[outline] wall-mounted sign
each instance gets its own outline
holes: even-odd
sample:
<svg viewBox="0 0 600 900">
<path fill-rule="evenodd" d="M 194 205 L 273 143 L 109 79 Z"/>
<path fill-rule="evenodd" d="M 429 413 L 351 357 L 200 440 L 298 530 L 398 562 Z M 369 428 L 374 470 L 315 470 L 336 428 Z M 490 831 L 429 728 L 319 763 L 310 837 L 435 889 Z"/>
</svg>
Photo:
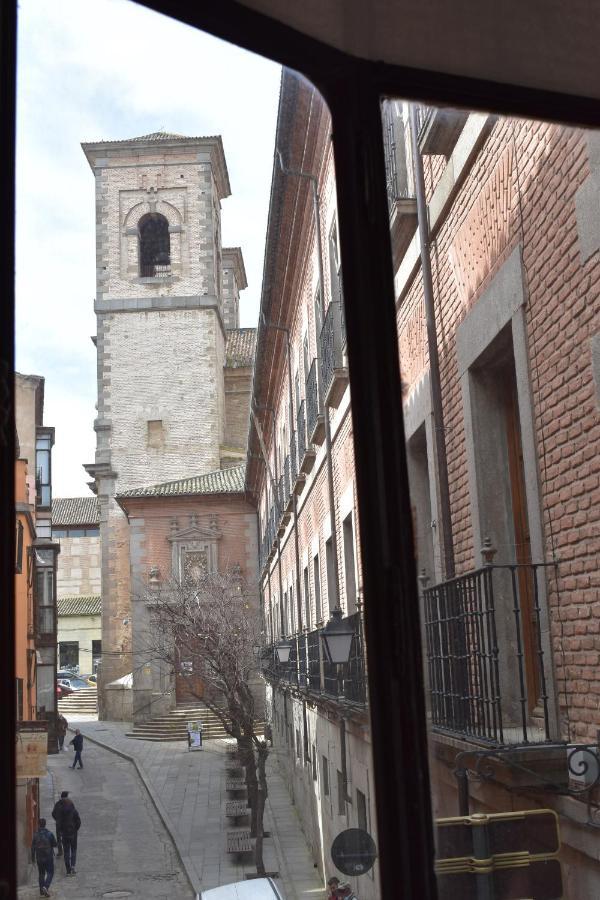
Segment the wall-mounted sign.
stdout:
<svg viewBox="0 0 600 900">
<path fill-rule="evenodd" d="M 18 778 L 35 778 L 47 775 L 48 722 L 20 722 L 18 726 L 16 748 L 16 773 Z"/>
<path fill-rule="evenodd" d="M 362 829 L 352 828 L 344 831 L 337 835 L 331 847 L 331 857 L 337 869 L 345 875 L 356 876 L 363 875 L 371 869 L 377 857 L 375 842 L 369 833 Z"/>
</svg>

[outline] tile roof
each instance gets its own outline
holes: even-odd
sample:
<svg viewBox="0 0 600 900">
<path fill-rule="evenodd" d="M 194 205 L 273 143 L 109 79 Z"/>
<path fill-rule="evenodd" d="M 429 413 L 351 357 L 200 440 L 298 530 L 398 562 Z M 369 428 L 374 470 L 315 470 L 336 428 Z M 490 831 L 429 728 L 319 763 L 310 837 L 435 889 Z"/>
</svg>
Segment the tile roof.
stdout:
<svg viewBox="0 0 600 900">
<path fill-rule="evenodd" d="M 220 140 L 220 135 L 189 136 L 163 131 L 157 131 L 148 134 L 124 139 L 95 141 L 87 143 L 96 144 L 125 144 L 135 142 L 150 142 L 173 141 L 215 140 Z"/>
<path fill-rule="evenodd" d="M 245 463 L 232 467 L 218 470 L 201 475 L 145 487 L 136 488 L 117 494 L 117 499 L 124 498 L 174 496 L 181 496 L 243 492 L 245 483 Z"/>
<path fill-rule="evenodd" d="M 99 505 L 97 497 L 91 495 L 86 497 L 66 498 L 53 498 L 52 505 L 52 525 L 56 527 L 76 525 L 94 525 L 99 524 Z"/>
<path fill-rule="evenodd" d="M 88 596 L 70 596 L 57 599 L 57 608 L 58 616 L 97 615 L 101 614 L 102 604 L 100 595 L 90 595 Z"/>
<path fill-rule="evenodd" d="M 257 328 L 240 328 L 227 331 L 226 358 L 226 366 L 232 368 L 238 368 L 253 365 L 256 346 Z"/>
</svg>

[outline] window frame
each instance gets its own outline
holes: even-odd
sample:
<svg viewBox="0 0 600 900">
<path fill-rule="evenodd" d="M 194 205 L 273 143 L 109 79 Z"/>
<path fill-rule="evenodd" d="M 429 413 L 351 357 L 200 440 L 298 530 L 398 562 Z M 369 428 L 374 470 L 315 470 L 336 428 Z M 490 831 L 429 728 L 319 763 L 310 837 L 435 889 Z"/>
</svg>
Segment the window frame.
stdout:
<svg viewBox="0 0 600 900">
<path fill-rule="evenodd" d="M 346 324 L 352 393 L 361 551 L 364 570 L 365 631 L 369 663 L 376 803 L 382 892 L 393 889 L 400 868 L 405 894 L 433 900 L 437 894 L 432 864 L 433 846 L 417 604 L 404 604 L 402 630 L 391 628 L 403 599 L 416 597 L 416 574 L 412 557 L 412 533 L 401 416 L 396 423 L 382 413 L 401 404 L 397 354 L 380 102 L 385 95 L 593 127 L 600 126 L 600 99 L 573 93 L 560 69 L 557 82 L 564 90 L 552 91 L 359 59 L 232 0 L 191 6 L 164 0 L 138 0 L 141 4 L 298 71 L 311 80 L 323 94 L 331 110 L 339 203 L 340 243 L 345 265 Z M 2 572 L 7 580 L 14 576 L 15 545 L 14 516 L 14 263 L 17 4 L 8 0 L 2 5 L 0 34 L 3 74 L 1 103 L 4 162 L 0 176 L 0 205 L 6 229 L 0 269 L 0 288 L 3 298 L 0 352 L 4 405 L 0 462 L 3 483 L 0 552 Z M 4 825 L 0 832 L 0 876 L 10 894 L 16 894 L 15 773 L 14 741 L 6 741 Z M 14 603 L 5 610 L 3 651 L 0 655 L 0 719 L 8 736 L 15 734 L 14 647 Z M 372 307 L 360 299 L 378 297 L 378 316 L 368 320 Z M 416 770 L 421 775 L 406 781 L 404 772 Z M 411 678 L 402 680 L 399 659 Z M 381 491 L 384 471 L 388 492 Z M 389 703 L 397 713 L 389 718 Z M 375 438 L 378 452 L 371 452 Z"/>
</svg>

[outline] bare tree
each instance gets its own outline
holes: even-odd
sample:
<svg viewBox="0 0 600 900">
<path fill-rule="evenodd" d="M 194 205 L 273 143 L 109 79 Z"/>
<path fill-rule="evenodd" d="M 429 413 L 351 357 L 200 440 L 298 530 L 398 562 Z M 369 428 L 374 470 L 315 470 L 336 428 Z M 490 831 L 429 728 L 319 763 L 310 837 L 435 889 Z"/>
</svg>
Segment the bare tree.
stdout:
<svg viewBox="0 0 600 900">
<path fill-rule="evenodd" d="M 150 609 L 150 621 L 144 641 L 146 662 L 158 661 L 169 666 L 175 674 L 185 679 L 189 693 L 213 711 L 229 735 L 237 740 L 240 760 L 244 768 L 251 815 L 251 834 L 255 839 L 255 863 L 259 876 L 265 873 L 263 858 L 263 821 L 267 790 L 266 766 L 268 747 L 261 734 L 264 711 L 262 702 L 258 703 L 252 687 L 257 684 L 258 650 L 261 640 L 259 618 L 252 592 L 236 570 L 223 573 L 196 573 L 180 581 L 148 589 L 147 602 Z"/>
</svg>

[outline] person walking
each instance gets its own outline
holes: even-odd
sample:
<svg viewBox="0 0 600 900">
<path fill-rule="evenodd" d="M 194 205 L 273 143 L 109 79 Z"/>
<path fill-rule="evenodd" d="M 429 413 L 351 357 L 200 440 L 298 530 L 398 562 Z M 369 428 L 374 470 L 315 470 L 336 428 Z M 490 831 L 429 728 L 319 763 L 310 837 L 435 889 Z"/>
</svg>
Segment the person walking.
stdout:
<svg viewBox="0 0 600 900">
<path fill-rule="evenodd" d="M 75 769 L 77 763 L 79 763 L 79 768 L 83 770 L 81 755 L 83 747 L 83 735 L 81 735 L 80 730 L 76 728 L 75 737 L 68 743 L 72 744 L 75 752 L 74 762 L 71 768 Z"/>
<path fill-rule="evenodd" d="M 31 848 L 31 852 L 32 862 L 37 863 L 40 896 L 45 897 L 50 897 L 49 888 L 53 878 L 54 872 L 54 849 L 57 845 L 57 841 L 53 833 L 46 828 L 46 819 L 40 817 L 38 830 L 34 833 Z"/>
<path fill-rule="evenodd" d="M 328 891 L 327 896 L 328 900 L 334 900 L 338 897 L 337 891 L 340 881 L 335 875 L 329 878 L 327 885 Z"/>
<path fill-rule="evenodd" d="M 56 804 L 55 809 L 57 813 L 57 830 L 60 830 L 62 841 L 65 866 L 67 875 L 76 875 L 75 869 L 77 852 L 77 837 L 81 824 L 81 820 L 78 812 L 73 802 L 68 796 L 63 796 L 69 792 L 63 792 L 61 795 L 61 800 Z"/>
<path fill-rule="evenodd" d="M 60 826 L 60 822 L 64 807 L 65 807 L 65 803 L 68 799 L 69 791 L 62 791 L 60 798 L 55 804 L 52 811 L 52 818 L 56 821 L 55 831 L 56 829 L 57 849 L 57 857 L 61 857 L 63 854 L 62 837 Z M 70 803 L 73 801 L 67 801 Z"/>
<path fill-rule="evenodd" d="M 68 722 L 64 715 L 59 714 L 57 722 L 57 733 L 59 745 L 59 750 L 65 750 L 68 749 L 64 747 L 64 741 L 68 727 Z"/>
</svg>

